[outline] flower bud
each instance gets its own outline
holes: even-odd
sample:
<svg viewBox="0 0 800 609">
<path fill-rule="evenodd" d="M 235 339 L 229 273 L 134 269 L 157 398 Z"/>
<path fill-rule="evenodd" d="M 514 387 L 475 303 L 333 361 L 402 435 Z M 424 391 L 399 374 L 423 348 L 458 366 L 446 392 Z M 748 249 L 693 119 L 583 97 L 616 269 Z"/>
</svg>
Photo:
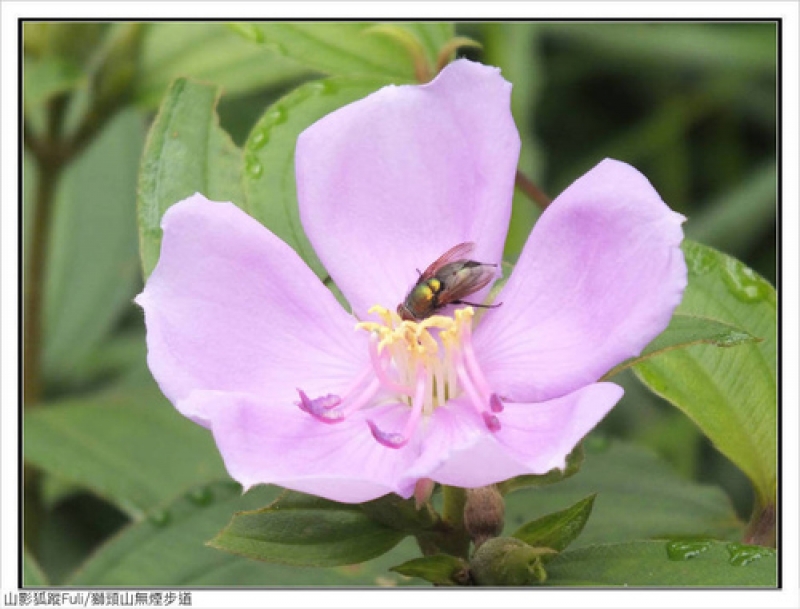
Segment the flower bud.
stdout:
<svg viewBox="0 0 800 609">
<path fill-rule="evenodd" d="M 554 550 L 547 548 L 538 548 L 531 546 L 516 538 L 501 537 L 488 540 L 477 549 L 470 563 L 470 568 L 473 579 L 477 585 L 490 586 L 522 586 L 543 583 L 546 579 L 546 573 L 543 567 L 541 557 L 546 554 L 553 554 Z"/>
<path fill-rule="evenodd" d="M 500 534 L 504 525 L 504 501 L 502 496 L 495 485 L 471 489 L 466 489 L 466 501 L 464 511 L 464 524 L 477 549 L 486 541 Z"/>
</svg>

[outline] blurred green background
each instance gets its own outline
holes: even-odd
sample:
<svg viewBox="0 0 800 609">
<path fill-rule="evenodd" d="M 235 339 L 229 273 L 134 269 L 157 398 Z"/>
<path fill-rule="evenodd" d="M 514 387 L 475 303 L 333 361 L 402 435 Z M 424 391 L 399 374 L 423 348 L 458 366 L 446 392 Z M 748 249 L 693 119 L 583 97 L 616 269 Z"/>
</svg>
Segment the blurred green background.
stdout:
<svg viewBox="0 0 800 609">
<path fill-rule="evenodd" d="M 552 197 L 604 157 L 614 157 L 641 169 L 671 207 L 687 216 L 686 235 L 735 256 L 776 283 L 776 77 L 777 27 L 774 23 L 480 23 L 456 23 L 456 32 L 481 42 L 482 49 L 465 49 L 461 55 L 500 67 L 513 85 L 513 111 L 524 141 L 520 169 Z M 126 396 L 144 390 L 148 400 L 171 406 L 152 389 L 146 366 L 142 315 L 131 299 L 143 287 L 137 246 L 136 195 L 138 165 L 149 123 L 170 81 L 180 75 L 220 84 L 224 89 L 218 108 L 221 125 L 239 146 L 267 106 L 295 86 L 321 74 L 251 43 L 225 24 L 199 23 L 106 24 L 102 23 L 27 23 L 24 30 L 25 121 L 31 135 L 44 133 L 52 107 L 60 103 L 66 131 L 77 128 L 89 96 L 107 86 L 108 119 L 56 183 L 55 176 L 39 171 L 28 148 L 24 160 L 25 265 L 29 263 L 36 193 L 45 182 L 57 186 L 48 235 L 44 281 L 41 401 L 56 406 L 90 400 L 96 395 Z M 659 452 L 684 478 L 721 485 L 731 497 L 740 516 L 746 520 L 753 500 L 746 478 L 709 444 L 686 417 L 641 388 L 632 376 L 623 376 L 627 396 L 593 435 L 625 438 Z M 41 509 L 29 519 L 38 529 L 30 547 L 49 582 L 62 582 L 96 546 L 126 523 L 131 515 L 88 491 L 55 465 L 39 476 Z M 507 254 L 513 261 L 539 212 L 535 205 L 517 192 Z M 119 61 L 104 64 L 103 57 L 115 52 L 124 53 Z M 118 73 L 103 73 L 103 65 L 114 65 Z"/>
</svg>

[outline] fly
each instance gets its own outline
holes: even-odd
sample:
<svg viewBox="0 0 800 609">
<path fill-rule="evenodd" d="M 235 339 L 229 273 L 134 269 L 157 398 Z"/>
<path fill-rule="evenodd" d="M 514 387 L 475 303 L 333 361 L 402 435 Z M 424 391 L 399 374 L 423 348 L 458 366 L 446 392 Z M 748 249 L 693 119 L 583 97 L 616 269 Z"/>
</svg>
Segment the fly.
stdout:
<svg viewBox="0 0 800 609">
<path fill-rule="evenodd" d="M 398 305 L 397 313 L 403 320 L 418 321 L 429 317 L 449 304 L 462 304 L 485 308 L 493 308 L 503 304 L 485 305 L 462 301 L 463 298 L 480 290 L 489 284 L 495 277 L 496 264 L 481 263 L 467 258 L 476 245 L 470 241 L 456 245 L 450 249 L 430 265 L 421 273 L 415 286 L 410 290 L 403 303 Z"/>
</svg>

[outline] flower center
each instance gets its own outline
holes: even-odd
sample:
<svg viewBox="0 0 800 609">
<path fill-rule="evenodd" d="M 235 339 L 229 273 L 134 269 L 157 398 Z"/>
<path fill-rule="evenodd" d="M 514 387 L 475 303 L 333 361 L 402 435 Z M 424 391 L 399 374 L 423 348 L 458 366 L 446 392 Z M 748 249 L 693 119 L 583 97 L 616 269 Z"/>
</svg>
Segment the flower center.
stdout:
<svg viewBox="0 0 800 609">
<path fill-rule="evenodd" d="M 453 317 L 434 315 L 418 322 L 402 320 L 396 313 L 377 305 L 368 312 L 377 314 L 381 322 L 358 322 L 355 329 L 370 332 L 369 344 L 371 365 L 341 396 L 331 394 L 311 400 L 301 389 L 299 407 L 321 421 L 334 424 L 361 408 L 387 402 L 405 404 L 409 409 L 408 418 L 402 430 L 390 432 L 381 429 L 371 420 L 367 421 L 375 439 L 386 447 L 399 448 L 405 445 L 413 435 L 421 419 L 430 416 L 435 409 L 463 395 L 482 417 L 488 429 L 494 432 L 501 428 L 496 414 L 504 409 L 498 394 L 492 392 L 478 364 L 472 345 L 473 307 L 467 307 L 456 310 Z"/>
</svg>

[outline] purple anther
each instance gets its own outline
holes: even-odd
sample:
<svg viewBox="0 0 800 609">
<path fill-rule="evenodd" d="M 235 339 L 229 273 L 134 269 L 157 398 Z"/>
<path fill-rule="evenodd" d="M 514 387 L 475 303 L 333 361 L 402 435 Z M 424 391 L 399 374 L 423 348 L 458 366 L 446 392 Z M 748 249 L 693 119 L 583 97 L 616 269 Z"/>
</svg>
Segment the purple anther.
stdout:
<svg viewBox="0 0 800 609">
<path fill-rule="evenodd" d="M 408 441 L 409 439 L 398 433 L 388 433 L 381 431 L 373 421 L 369 420 L 367 422 L 374 437 L 379 443 L 387 447 L 395 449 L 403 447 Z"/>
<path fill-rule="evenodd" d="M 482 412 L 483 416 L 484 422 L 489 430 L 493 432 L 499 431 L 501 427 L 500 423 L 497 417 L 487 412 Z"/>
<path fill-rule="evenodd" d="M 333 394 L 329 394 L 315 399 L 314 402 L 319 404 L 319 406 L 324 410 L 328 410 L 332 409 L 341 404 L 341 398 L 338 396 Z"/>
<path fill-rule="evenodd" d="M 500 398 L 496 393 L 492 393 L 490 397 L 490 401 L 489 402 L 491 411 L 497 413 L 503 412 L 504 406 Z"/>
<path fill-rule="evenodd" d="M 331 410 L 341 403 L 341 399 L 337 395 L 330 394 L 314 399 L 310 399 L 304 391 L 297 389 L 300 399 L 297 403 L 300 409 L 306 412 L 316 419 L 326 423 L 336 423 L 345 419 L 341 412 Z"/>
</svg>

